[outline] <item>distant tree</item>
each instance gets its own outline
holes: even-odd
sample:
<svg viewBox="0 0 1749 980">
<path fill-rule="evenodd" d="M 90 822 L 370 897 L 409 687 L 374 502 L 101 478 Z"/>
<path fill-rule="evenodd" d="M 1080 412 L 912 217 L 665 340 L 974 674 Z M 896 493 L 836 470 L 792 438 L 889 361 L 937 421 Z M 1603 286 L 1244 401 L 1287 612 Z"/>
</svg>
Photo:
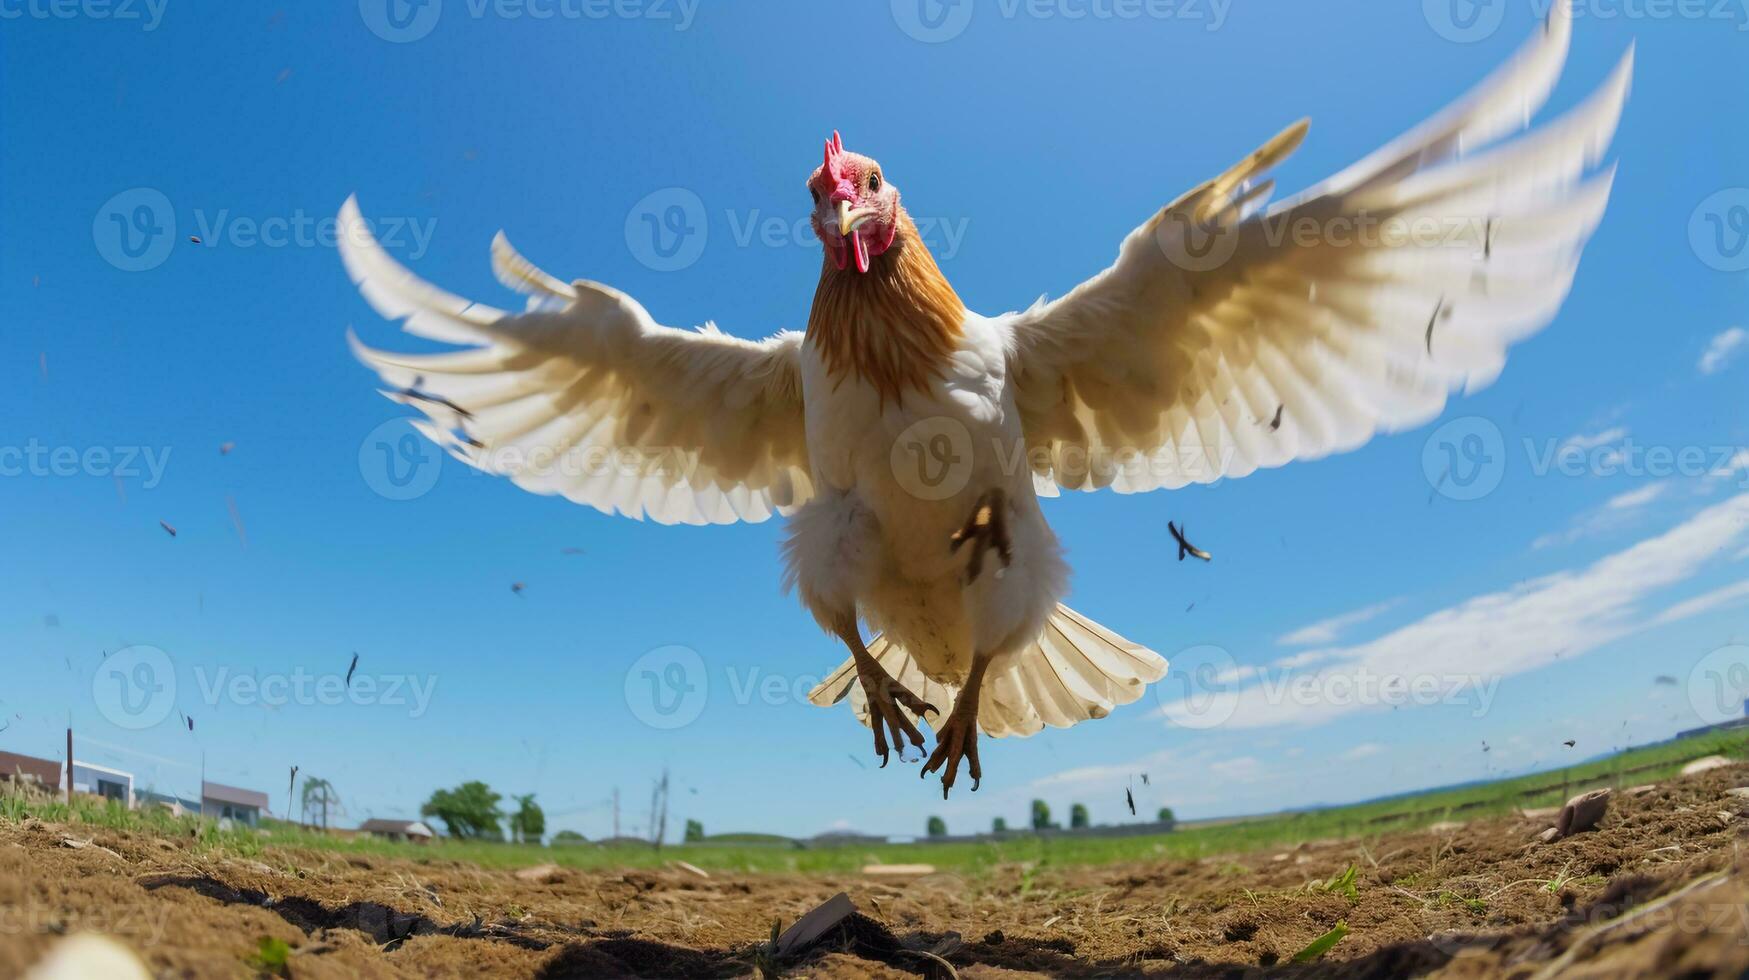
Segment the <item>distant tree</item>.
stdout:
<svg viewBox="0 0 1749 980">
<path fill-rule="evenodd" d="M 583 835 L 575 831 L 569 830 L 561 830 L 556 833 L 553 838 L 553 843 L 583 843 L 586 839 Z"/>
<path fill-rule="evenodd" d="M 1005 818 L 997 817 L 993 819 L 992 830 L 993 833 L 1003 833 L 1007 832 L 1008 828 Z"/>
<path fill-rule="evenodd" d="M 519 842 L 540 843 L 545 833 L 545 822 L 544 811 L 535 801 L 535 793 L 514 797 L 518 805 L 517 811 L 509 816 L 508 823 L 512 840 Z"/>
<path fill-rule="evenodd" d="M 1034 830 L 1041 830 L 1048 829 L 1052 826 L 1050 808 L 1044 801 L 1035 799 L 1031 805 L 1031 825 Z"/>
<path fill-rule="evenodd" d="M 338 795 L 327 780 L 308 776 L 303 785 L 300 803 L 300 823 L 305 815 L 313 812 L 319 814 L 319 824 L 325 831 L 329 825 L 330 811 L 343 812 Z"/>
<path fill-rule="evenodd" d="M 498 805 L 502 797 L 480 781 L 469 781 L 453 789 L 436 791 L 421 809 L 421 816 L 442 820 L 451 837 L 501 840 L 503 835 L 499 823 L 501 816 Z"/>
<path fill-rule="evenodd" d="M 945 837 L 948 831 L 944 820 L 938 816 L 930 816 L 927 822 L 927 835 L 932 838 Z"/>
<path fill-rule="evenodd" d="M 1170 825 L 1175 825 L 1176 821 L 1174 811 L 1169 807 L 1161 807 L 1157 814 L 1157 822 Z"/>
<path fill-rule="evenodd" d="M 684 842 L 689 843 L 702 842 L 705 838 L 705 833 L 701 822 L 694 819 L 688 819 L 685 825 Z"/>
<path fill-rule="evenodd" d="M 1086 807 L 1080 803 L 1075 803 L 1071 805 L 1070 818 L 1070 825 L 1072 829 L 1087 829 L 1090 825 L 1089 815 Z"/>
</svg>

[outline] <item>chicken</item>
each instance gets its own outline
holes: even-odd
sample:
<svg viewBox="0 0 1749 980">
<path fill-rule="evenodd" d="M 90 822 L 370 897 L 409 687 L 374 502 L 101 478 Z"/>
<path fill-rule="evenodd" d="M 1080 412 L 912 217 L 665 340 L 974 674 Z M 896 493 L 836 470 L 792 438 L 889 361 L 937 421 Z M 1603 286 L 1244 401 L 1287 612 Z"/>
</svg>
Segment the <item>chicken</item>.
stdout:
<svg viewBox="0 0 1749 980">
<path fill-rule="evenodd" d="M 832 139 L 807 184 L 825 257 L 805 333 L 783 332 L 758 342 L 658 325 L 634 299 L 593 281 L 563 282 L 535 268 L 498 235 L 491 252 L 499 280 L 531 298 L 515 315 L 468 302 L 418 281 L 373 241 L 353 199 L 341 209 L 342 259 L 366 299 L 413 334 L 470 348 L 436 355 L 395 355 L 349 340 L 396 400 L 420 410 L 419 430 L 462 460 L 536 492 L 663 524 L 719 524 L 787 516 L 786 586 L 850 655 L 809 697 L 821 706 L 849 699 L 885 766 L 892 750 L 924 746 L 920 721 L 937 733 L 922 774 L 939 773 L 945 796 L 963 765 L 977 789 L 979 736 L 1023 736 L 1104 716 L 1165 675 L 1165 660 L 1064 606 L 1069 570 L 1039 502 L 1063 489 L 1133 493 L 1219 480 L 1346 450 L 1437 417 L 1453 390 L 1485 387 L 1502 371 L 1506 347 L 1548 324 L 1570 291 L 1582 247 L 1603 217 L 1614 169 L 1601 167 L 1627 95 L 1633 52 L 1594 96 L 1560 120 L 1526 133 L 1562 71 L 1571 37 L 1570 5 L 1558 2 L 1540 36 L 1460 103 L 1303 195 L 1270 205 L 1267 175 L 1302 143 L 1308 124 L 1294 125 L 1232 168 L 1158 211 L 1123 241 L 1114 264 L 1059 299 L 993 318 L 970 312 L 938 268 L 880 164 Z"/>
</svg>

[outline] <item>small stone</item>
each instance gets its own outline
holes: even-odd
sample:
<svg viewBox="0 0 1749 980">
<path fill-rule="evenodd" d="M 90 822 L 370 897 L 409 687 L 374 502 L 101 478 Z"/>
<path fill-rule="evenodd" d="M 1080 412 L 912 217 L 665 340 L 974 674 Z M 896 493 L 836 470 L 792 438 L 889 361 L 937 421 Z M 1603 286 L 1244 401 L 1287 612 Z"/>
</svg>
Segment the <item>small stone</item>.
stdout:
<svg viewBox="0 0 1749 980">
<path fill-rule="evenodd" d="M 557 864 L 546 863 L 517 871 L 514 876 L 522 881 L 539 884 L 551 883 L 563 877 L 564 872 Z"/>
<path fill-rule="evenodd" d="M 1734 761 L 1724 756 L 1714 755 L 1692 761 L 1683 767 L 1680 775 L 1689 776 L 1732 765 Z"/>
<path fill-rule="evenodd" d="M 1561 836 L 1558 828 L 1551 827 L 1543 831 L 1537 835 L 1537 839 L 1544 843 L 1552 842 Z"/>
<path fill-rule="evenodd" d="M 1604 788 L 1574 797 L 1563 808 L 1555 826 L 1561 837 L 1594 830 L 1607 812 L 1612 793 L 1610 789 Z"/>
<path fill-rule="evenodd" d="M 1627 796 L 1638 798 L 1649 794 L 1656 791 L 1659 788 L 1653 784 L 1649 784 L 1632 787 L 1625 791 Z"/>
</svg>

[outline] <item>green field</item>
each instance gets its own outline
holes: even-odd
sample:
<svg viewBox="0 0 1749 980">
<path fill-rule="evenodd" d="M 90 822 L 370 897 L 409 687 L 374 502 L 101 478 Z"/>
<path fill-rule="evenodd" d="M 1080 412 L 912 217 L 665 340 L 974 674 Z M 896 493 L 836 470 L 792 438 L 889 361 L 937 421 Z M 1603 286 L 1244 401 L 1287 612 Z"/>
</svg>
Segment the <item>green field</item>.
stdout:
<svg viewBox="0 0 1749 980">
<path fill-rule="evenodd" d="M 262 859 L 266 848 L 304 848 L 394 857 L 414 861 L 464 861 L 487 867 L 514 868 L 546 862 L 586 869 L 654 867 L 679 859 L 707 869 L 746 872 L 855 873 L 867 863 L 925 863 L 946 872 L 977 873 L 1004 864 L 1092 865 L 1167 858 L 1191 859 L 1293 845 L 1312 840 L 1366 836 L 1421 827 L 1445 820 L 1468 820 L 1526 808 L 1558 805 L 1574 793 L 1604 785 L 1621 787 L 1668 778 L 1693 758 L 1716 754 L 1742 759 L 1749 755 L 1749 733 L 1731 732 L 1701 735 L 1555 771 L 1455 789 L 1441 790 L 1348 806 L 1189 825 L 1171 834 L 1119 838 L 1022 836 L 1004 841 L 802 848 L 762 835 L 730 835 L 718 842 L 664 847 L 576 845 L 552 847 L 450 840 L 427 846 L 365 839 L 346 841 L 288 824 L 268 820 L 263 834 L 246 830 L 223 831 L 197 820 L 134 812 L 84 799 L 67 804 L 0 795 L 0 821 L 16 822 L 32 817 L 50 822 L 195 835 L 199 850 Z M 265 859 L 288 860 L 280 851 Z"/>
</svg>

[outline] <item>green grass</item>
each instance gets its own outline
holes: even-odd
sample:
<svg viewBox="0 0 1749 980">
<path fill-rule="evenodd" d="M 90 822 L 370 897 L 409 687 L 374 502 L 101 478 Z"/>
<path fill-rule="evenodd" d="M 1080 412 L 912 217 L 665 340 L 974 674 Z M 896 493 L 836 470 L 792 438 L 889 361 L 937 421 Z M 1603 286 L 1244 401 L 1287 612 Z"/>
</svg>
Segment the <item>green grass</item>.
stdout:
<svg viewBox="0 0 1749 980">
<path fill-rule="evenodd" d="M 7 789 L 0 789 L 0 822 L 17 823 L 29 818 L 64 826 L 68 836 L 80 837 L 89 828 L 156 834 L 193 840 L 197 856 L 210 853 L 253 858 L 261 854 L 267 839 L 247 828 L 223 830 L 214 822 L 191 816 L 176 817 L 163 810 L 130 810 L 118 803 L 86 796 L 75 797 L 70 804 L 58 799 L 31 798 Z"/>
<path fill-rule="evenodd" d="M 1291 958 L 1294 963 L 1311 963 L 1320 959 L 1348 935 L 1350 930 L 1344 920 Z"/>
<path fill-rule="evenodd" d="M 586 843 L 557 847 L 452 840 L 426 846 L 369 839 L 341 840 L 290 824 L 266 820 L 263 835 L 246 830 L 220 831 L 210 822 L 125 809 L 99 801 L 43 802 L 0 793 L 0 821 L 16 822 L 30 816 L 56 823 L 158 832 L 197 839 L 196 849 L 256 858 L 264 847 L 306 848 L 420 861 L 462 861 L 490 868 L 516 868 L 547 862 L 583 869 L 654 867 L 679 859 L 707 869 L 737 872 L 855 873 L 866 863 L 924 863 L 950 873 L 977 874 L 999 865 L 1019 865 L 1028 880 L 1046 865 L 1071 866 L 1163 859 L 1194 859 L 1290 846 L 1310 840 L 1370 836 L 1452 820 L 1469 820 L 1529 807 L 1552 806 L 1581 791 L 1604 785 L 1624 786 L 1667 779 L 1693 758 L 1714 753 L 1742 759 L 1749 754 L 1749 736 L 1735 732 L 1703 735 L 1557 771 L 1481 785 L 1327 809 L 1187 825 L 1170 834 L 1126 838 L 1018 837 L 998 842 L 925 843 L 800 849 L 781 845 L 786 839 L 757 834 L 727 834 L 701 844 L 666 846 L 659 851 L 631 846 L 602 847 Z"/>
</svg>

